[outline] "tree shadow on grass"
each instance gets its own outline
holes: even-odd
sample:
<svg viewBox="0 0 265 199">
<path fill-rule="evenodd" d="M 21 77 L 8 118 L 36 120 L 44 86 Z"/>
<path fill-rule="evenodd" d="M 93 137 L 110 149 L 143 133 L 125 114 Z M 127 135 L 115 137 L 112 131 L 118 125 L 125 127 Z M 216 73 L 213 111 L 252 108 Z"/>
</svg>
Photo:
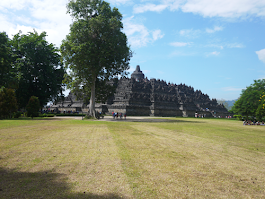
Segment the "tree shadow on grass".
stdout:
<svg viewBox="0 0 265 199">
<path fill-rule="evenodd" d="M 24 118 L 26 117 L 22 117 L 18 118 L 12 118 L 7 120 L 19 120 L 30 121 L 45 120 L 43 121 L 50 120 L 59 120 L 68 119 L 70 118 L 66 118 L 58 117 L 60 118 L 56 117 L 34 117 L 33 119 L 28 117 Z"/>
<path fill-rule="evenodd" d="M 26 198 L 33 199 L 37 198 L 50 199 L 52 198 L 57 199 L 65 199 L 63 198 L 72 199 L 104 199 L 110 199 L 127 198 L 121 195 L 117 195 L 116 193 L 108 193 L 101 195 L 90 193 L 86 191 L 82 193 L 75 193 L 71 192 L 70 185 L 66 183 L 67 177 L 65 174 L 54 173 L 54 172 L 48 170 L 46 171 L 30 173 L 32 172 L 22 172 L 14 170 L 2 168 L 0 166 L 0 198 L 7 199 L 15 198 L 18 199 L 22 199 Z"/>
</svg>

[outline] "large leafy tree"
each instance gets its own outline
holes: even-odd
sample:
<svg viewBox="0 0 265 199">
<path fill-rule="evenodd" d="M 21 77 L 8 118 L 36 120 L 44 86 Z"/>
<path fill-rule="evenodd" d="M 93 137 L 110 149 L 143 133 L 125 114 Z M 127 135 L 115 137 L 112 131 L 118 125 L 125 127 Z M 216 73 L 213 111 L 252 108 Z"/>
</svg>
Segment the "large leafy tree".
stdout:
<svg viewBox="0 0 265 199">
<path fill-rule="evenodd" d="M 70 27 L 70 33 L 63 42 L 61 46 L 61 51 L 66 67 L 70 68 L 70 73 L 66 79 L 69 88 L 73 91 L 81 93 L 88 97 L 90 100 L 90 115 L 95 116 L 95 99 L 100 100 L 100 99 L 105 100 L 107 95 L 103 95 L 103 90 L 111 91 L 111 84 L 107 84 L 113 77 L 117 77 L 119 75 L 125 75 L 125 70 L 129 69 L 129 61 L 132 54 L 127 44 L 127 37 L 122 31 L 123 25 L 121 21 L 122 17 L 117 8 L 111 9 L 109 4 L 107 2 L 99 0 L 70 0 L 67 6 L 68 12 L 73 18 L 73 22 Z M 105 92 L 109 94 L 111 92 Z"/>
<path fill-rule="evenodd" d="M 39 34 L 34 30 L 34 32 L 30 32 L 27 34 L 23 34 L 20 32 L 13 37 L 12 43 L 13 51 L 16 56 L 16 59 L 14 63 L 18 71 L 18 83 L 19 87 L 16 91 L 16 94 L 19 106 L 21 108 L 26 106 L 31 96 L 36 96 L 39 100 L 42 108 L 47 102 L 57 99 L 58 95 L 62 94 L 62 81 L 64 77 L 65 71 L 60 60 L 59 50 L 52 44 L 49 44 L 46 40 L 46 31 Z"/>
<path fill-rule="evenodd" d="M 256 116 L 260 118 L 265 115 L 263 110 L 264 104 L 265 83 L 265 79 L 261 79 L 263 80 L 254 80 L 254 83 L 247 87 L 246 89 L 242 90 L 242 92 L 239 99 L 235 102 L 233 108 L 232 107 L 233 112 L 241 114 L 247 116 Z"/>
<path fill-rule="evenodd" d="M 3 87 L 10 88 L 14 88 L 16 80 L 15 79 L 15 69 L 12 65 L 12 61 L 13 55 L 11 46 L 11 42 L 6 33 L 4 32 L 0 32 L 0 88 Z"/>
</svg>

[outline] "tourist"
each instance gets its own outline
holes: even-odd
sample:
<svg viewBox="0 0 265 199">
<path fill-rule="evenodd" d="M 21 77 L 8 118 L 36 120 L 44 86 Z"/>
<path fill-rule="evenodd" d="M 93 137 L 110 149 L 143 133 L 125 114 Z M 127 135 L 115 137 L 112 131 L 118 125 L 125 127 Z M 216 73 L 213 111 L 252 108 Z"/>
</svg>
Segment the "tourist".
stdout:
<svg viewBox="0 0 265 199">
<path fill-rule="evenodd" d="M 124 117 L 126 120 L 126 113 L 124 113 Z"/>
<path fill-rule="evenodd" d="M 120 119 L 122 119 L 123 114 L 121 112 L 120 115 Z"/>
<path fill-rule="evenodd" d="M 259 125 L 265 125 L 263 120 L 262 123 Z"/>
<path fill-rule="evenodd" d="M 243 122 L 243 125 L 246 125 L 247 123 L 247 121 L 245 119 Z"/>
<path fill-rule="evenodd" d="M 112 112 L 113 119 L 115 119 L 115 114 L 116 113 Z"/>
</svg>

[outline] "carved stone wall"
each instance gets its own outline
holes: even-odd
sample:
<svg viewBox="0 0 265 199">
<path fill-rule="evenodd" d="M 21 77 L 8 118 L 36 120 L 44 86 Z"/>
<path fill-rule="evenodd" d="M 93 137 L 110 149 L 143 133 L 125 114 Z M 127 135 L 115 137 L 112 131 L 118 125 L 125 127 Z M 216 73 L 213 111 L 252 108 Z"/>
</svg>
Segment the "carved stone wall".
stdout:
<svg viewBox="0 0 265 199">
<path fill-rule="evenodd" d="M 108 110 L 116 110 L 113 112 L 125 112 L 129 115 L 142 115 L 165 116 L 192 116 L 196 113 L 204 112 L 208 117 L 213 115 L 212 112 L 222 112 L 227 114 L 226 109 L 221 105 L 219 105 L 215 99 L 211 100 L 207 94 L 204 94 L 199 90 L 194 91 L 193 87 L 182 84 L 179 85 L 168 83 L 162 80 L 158 80 L 154 79 L 148 80 L 147 78 L 137 79 L 133 78 L 129 79 L 127 78 L 123 78 L 119 80 L 118 84 L 112 105 L 108 106 Z"/>
</svg>

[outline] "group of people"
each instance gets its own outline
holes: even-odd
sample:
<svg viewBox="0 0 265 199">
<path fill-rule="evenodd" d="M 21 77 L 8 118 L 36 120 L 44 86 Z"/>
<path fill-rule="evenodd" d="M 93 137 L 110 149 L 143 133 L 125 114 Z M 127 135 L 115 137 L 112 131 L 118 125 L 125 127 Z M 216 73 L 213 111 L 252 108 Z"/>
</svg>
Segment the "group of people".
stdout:
<svg viewBox="0 0 265 199">
<path fill-rule="evenodd" d="M 198 114 L 196 111 L 195 116 L 195 118 L 202 118 L 206 117 L 206 114 Z"/>
<path fill-rule="evenodd" d="M 117 118 L 118 120 L 119 116 L 121 120 L 124 116 L 124 119 L 126 119 L 126 113 L 122 114 L 124 113 L 112 112 L 112 115 L 115 120 Z"/>
<path fill-rule="evenodd" d="M 244 120 L 243 123 L 243 125 L 265 125 L 263 120 L 262 122 L 257 121 L 257 123 L 254 119 L 254 121 L 248 120 Z"/>
</svg>

